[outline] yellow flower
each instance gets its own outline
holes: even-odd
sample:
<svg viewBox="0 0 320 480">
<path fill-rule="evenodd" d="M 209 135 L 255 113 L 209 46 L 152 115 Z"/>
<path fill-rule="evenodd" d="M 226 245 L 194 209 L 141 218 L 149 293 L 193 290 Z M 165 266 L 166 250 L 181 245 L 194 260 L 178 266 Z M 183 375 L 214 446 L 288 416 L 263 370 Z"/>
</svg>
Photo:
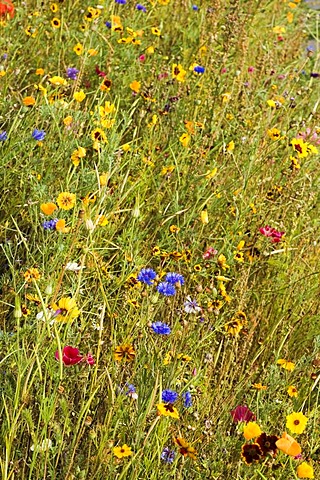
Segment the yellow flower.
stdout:
<svg viewBox="0 0 320 480">
<path fill-rule="evenodd" d="M 61 24 L 61 21 L 57 18 L 56 17 L 51 20 L 51 25 L 52 27 L 57 29 L 60 28 Z"/>
<path fill-rule="evenodd" d="M 107 138 L 105 133 L 99 128 L 97 128 L 91 132 L 91 137 L 93 141 L 98 143 L 103 142 L 107 142 Z"/>
<path fill-rule="evenodd" d="M 258 424 L 255 422 L 249 422 L 244 426 L 243 433 L 246 440 L 250 440 L 257 437 L 262 434 L 262 431 Z"/>
<path fill-rule="evenodd" d="M 222 94 L 222 99 L 223 103 L 228 103 L 230 101 L 231 97 L 231 92 L 224 92 L 226 93 Z"/>
<path fill-rule="evenodd" d="M 74 92 L 73 97 L 76 101 L 80 103 L 81 102 L 86 98 L 86 94 L 82 91 L 84 90 L 80 90 L 79 92 Z"/>
<path fill-rule="evenodd" d="M 292 385 L 288 387 L 287 392 L 290 397 L 296 397 L 298 396 L 298 392 L 296 387 Z"/>
<path fill-rule="evenodd" d="M 200 218 L 201 221 L 204 225 L 209 223 L 208 214 L 208 213 L 207 209 L 205 209 L 201 211 Z"/>
<path fill-rule="evenodd" d="M 74 208 L 76 201 L 76 195 L 72 193 L 67 192 L 63 192 L 59 194 L 57 198 L 57 203 L 59 207 L 60 208 L 64 210 L 69 210 L 73 208 Z"/>
<path fill-rule="evenodd" d="M 70 126 L 73 120 L 72 116 L 68 116 L 64 118 L 63 122 L 65 126 Z"/>
<path fill-rule="evenodd" d="M 46 215 L 51 215 L 57 208 L 57 206 L 53 203 L 44 203 L 46 204 L 41 204 L 40 207 L 41 211 Z"/>
<path fill-rule="evenodd" d="M 196 456 L 197 454 L 196 450 L 192 447 L 191 447 L 189 443 L 181 437 L 176 437 L 178 438 L 174 438 L 175 443 L 180 447 L 179 451 L 183 456 L 188 457 L 194 460 L 196 460 Z"/>
<path fill-rule="evenodd" d="M 288 361 L 284 359 L 279 359 L 277 362 L 277 364 L 282 366 L 282 368 L 289 371 L 293 371 L 295 367 L 295 364 L 292 362 Z"/>
<path fill-rule="evenodd" d="M 40 75 L 40 76 L 44 75 L 44 69 L 42 68 L 37 68 L 35 73 L 37 74 L 35 75 Z"/>
<path fill-rule="evenodd" d="M 254 388 L 258 390 L 267 390 L 267 386 L 265 386 L 260 383 L 255 383 L 251 386 Z"/>
<path fill-rule="evenodd" d="M 267 131 L 268 136 L 273 140 L 279 140 L 281 136 L 280 130 L 279 130 L 276 128 L 272 128 Z"/>
<path fill-rule="evenodd" d="M 184 133 L 180 136 L 179 140 L 184 147 L 187 147 L 190 142 L 191 138 L 189 134 L 188 133 Z"/>
<path fill-rule="evenodd" d="M 235 146 L 234 141 L 230 141 L 227 146 L 226 149 L 228 152 L 232 152 L 234 150 Z"/>
<path fill-rule="evenodd" d="M 99 106 L 98 108 L 100 117 L 103 118 L 108 115 L 114 112 L 115 110 L 115 105 L 110 103 L 109 101 L 106 101 L 104 106 Z"/>
<path fill-rule="evenodd" d="M 173 405 L 174 404 L 167 403 L 169 404 L 159 403 L 161 404 L 157 404 L 158 414 L 158 415 L 169 416 L 173 418 L 179 419 L 179 414 L 177 410 Z"/>
<path fill-rule="evenodd" d="M 277 34 L 281 34 L 286 32 L 286 28 L 283 26 L 276 26 L 273 28 L 273 32 Z"/>
<path fill-rule="evenodd" d="M 301 478 L 306 479 L 304 478 L 313 479 L 314 477 L 314 472 L 313 467 L 309 465 L 305 462 L 302 462 L 297 468 L 297 474 L 298 478 Z"/>
<path fill-rule="evenodd" d="M 97 214 L 96 220 L 97 224 L 103 227 L 104 226 L 105 226 L 109 223 L 107 217 L 105 215 L 99 214 L 98 216 Z"/>
<path fill-rule="evenodd" d="M 50 78 L 49 77 L 49 81 L 52 85 L 57 86 L 62 86 L 67 85 L 67 81 L 63 78 L 59 76 L 54 76 Z"/>
<path fill-rule="evenodd" d="M 133 361 L 136 355 L 136 353 L 132 345 L 130 344 L 125 344 L 117 346 L 114 352 L 114 357 L 116 361 L 121 361 L 123 360 L 127 362 Z"/>
<path fill-rule="evenodd" d="M 61 220 L 58 220 L 55 226 L 56 231 L 60 232 L 61 233 L 68 233 L 70 231 L 70 227 L 66 227 L 66 223 L 64 219 L 59 219 Z"/>
<path fill-rule="evenodd" d="M 180 230 L 180 228 L 175 225 L 170 225 L 169 229 L 171 233 L 178 233 Z"/>
<path fill-rule="evenodd" d="M 56 13 L 59 9 L 58 5 L 56 3 L 52 3 L 50 6 L 51 11 L 54 13 Z"/>
<path fill-rule="evenodd" d="M 136 93 L 138 93 L 139 92 L 141 87 L 141 83 L 137 81 L 134 81 L 129 85 L 131 90 Z"/>
<path fill-rule="evenodd" d="M 152 27 L 151 30 L 152 34 L 158 36 L 162 35 L 161 34 L 161 30 L 160 29 L 156 27 Z"/>
<path fill-rule="evenodd" d="M 172 77 L 176 79 L 179 82 L 183 82 L 185 81 L 186 71 L 181 64 L 173 64 L 172 67 Z"/>
<path fill-rule="evenodd" d="M 218 265 L 223 269 L 221 270 L 225 270 L 230 268 L 231 267 L 227 264 L 226 257 L 222 254 L 220 254 L 217 260 Z"/>
<path fill-rule="evenodd" d="M 80 313 L 80 311 L 77 307 L 77 305 L 75 299 L 71 297 L 64 297 L 59 300 L 58 304 L 54 304 L 53 307 L 55 311 L 55 320 L 58 321 L 65 322 L 69 322 L 78 317 Z"/>
<path fill-rule="evenodd" d="M 98 55 L 98 51 L 95 49 L 89 49 L 88 52 L 89 56 L 96 56 Z"/>
<path fill-rule="evenodd" d="M 302 139 L 298 138 L 293 138 L 291 142 L 291 146 L 292 146 L 295 152 L 297 152 L 298 156 L 298 158 L 304 158 L 308 156 L 308 144 L 303 141 Z"/>
<path fill-rule="evenodd" d="M 82 147 L 78 147 L 78 149 L 74 150 L 72 154 L 71 155 L 71 159 L 72 163 L 76 166 L 78 166 L 80 162 L 80 159 L 85 157 L 86 155 L 86 149 Z"/>
<path fill-rule="evenodd" d="M 39 280 L 41 277 L 39 270 L 36 268 L 30 268 L 29 270 L 28 268 L 24 274 L 24 277 L 27 282 L 31 282 L 33 280 Z"/>
<path fill-rule="evenodd" d="M 99 177 L 99 179 L 101 187 L 105 186 L 107 184 L 108 180 L 108 174 L 106 173 L 102 173 Z"/>
<path fill-rule="evenodd" d="M 129 151 L 131 148 L 130 144 L 126 143 L 127 144 L 122 145 L 120 148 L 125 152 Z"/>
<path fill-rule="evenodd" d="M 126 444 L 125 444 L 121 447 L 114 447 L 113 449 L 113 453 L 116 457 L 120 459 L 129 456 L 131 456 L 133 453 L 130 447 Z"/>
<path fill-rule="evenodd" d="M 274 100 L 269 99 L 268 101 L 267 99 L 267 102 L 268 106 L 272 108 L 276 108 L 276 104 Z"/>
<path fill-rule="evenodd" d="M 152 54 L 153 54 L 155 50 L 153 46 L 149 46 L 146 50 L 146 53 L 151 55 Z"/>
<path fill-rule="evenodd" d="M 286 419 L 287 420 L 286 425 L 289 430 L 293 433 L 300 434 L 305 430 L 307 424 L 308 418 L 301 412 L 293 412 L 293 413 L 287 416 Z"/>
<path fill-rule="evenodd" d="M 79 43 L 78 43 L 74 46 L 73 50 L 79 57 L 83 52 L 83 45 L 82 45 Z"/>
</svg>

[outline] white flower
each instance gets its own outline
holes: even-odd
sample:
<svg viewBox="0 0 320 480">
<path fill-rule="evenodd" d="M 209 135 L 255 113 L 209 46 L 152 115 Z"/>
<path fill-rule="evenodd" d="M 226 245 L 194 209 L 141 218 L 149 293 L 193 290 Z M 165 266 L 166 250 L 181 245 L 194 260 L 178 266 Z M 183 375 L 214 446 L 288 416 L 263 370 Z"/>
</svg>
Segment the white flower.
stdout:
<svg viewBox="0 0 320 480">
<path fill-rule="evenodd" d="M 83 267 L 76 262 L 70 262 L 66 264 L 65 269 L 71 271 L 76 272 L 86 267 Z"/>
<path fill-rule="evenodd" d="M 33 444 L 30 448 L 31 451 L 44 452 L 52 448 L 52 443 L 51 439 L 44 439 L 41 445 L 35 445 Z"/>
<path fill-rule="evenodd" d="M 190 296 L 187 296 L 187 298 L 185 302 L 184 303 L 184 309 L 186 313 L 196 313 L 201 311 L 201 307 L 198 304 L 196 300 L 192 300 Z"/>
</svg>

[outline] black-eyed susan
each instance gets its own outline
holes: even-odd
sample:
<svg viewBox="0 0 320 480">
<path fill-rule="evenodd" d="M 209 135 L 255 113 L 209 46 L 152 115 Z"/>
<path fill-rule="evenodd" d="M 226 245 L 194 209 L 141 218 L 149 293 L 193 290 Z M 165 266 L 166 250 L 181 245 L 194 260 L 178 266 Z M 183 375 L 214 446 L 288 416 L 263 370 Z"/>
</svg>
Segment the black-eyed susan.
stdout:
<svg viewBox="0 0 320 480">
<path fill-rule="evenodd" d="M 61 22 L 59 18 L 55 17 L 50 21 L 52 22 L 50 22 L 52 27 L 56 29 L 59 29 L 61 25 Z"/>
<path fill-rule="evenodd" d="M 171 233 L 173 233 L 174 234 L 179 232 L 180 230 L 180 228 L 178 226 L 174 225 L 170 225 L 169 229 Z"/>
<path fill-rule="evenodd" d="M 112 81 L 110 79 L 106 78 L 104 78 L 104 79 L 100 86 L 100 90 L 103 91 L 110 91 L 112 85 Z"/>
<path fill-rule="evenodd" d="M 77 306 L 75 299 L 71 297 L 64 297 L 59 300 L 58 304 L 54 304 L 53 307 L 55 311 L 55 320 L 59 322 L 70 322 L 72 321 L 79 316 L 80 312 L 80 311 Z"/>
<path fill-rule="evenodd" d="M 183 456 L 188 457 L 194 460 L 196 460 L 196 456 L 197 454 L 196 450 L 192 447 L 190 445 L 186 440 L 181 437 L 175 437 L 174 440 L 176 444 L 179 448 L 179 451 Z"/>
<path fill-rule="evenodd" d="M 195 272 L 200 272 L 202 270 L 202 266 L 200 264 L 196 264 L 195 266 L 194 264 L 194 268 L 193 266 Z"/>
<path fill-rule="evenodd" d="M 179 82 L 183 82 L 185 81 L 186 71 L 181 64 L 173 64 L 172 67 L 172 77 L 178 81 Z"/>
<path fill-rule="evenodd" d="M 156 36 L 161 36 L 161 30 L 157 27 L 152 27 L 151 29 L 151 33 Z"/>
<path fill-rule="evenodd" d="M 172 403 L 159 403 L 161 404 L 157 404 L 157 411 L 158 415 L 167 416 L 174 418 L 179 419 L 179 413 Z"/>
<path fill-rule="evenodd" d="M 133 451 L 131 449 L 127 444 L 124 444 L 124 445 L 116 447 L 113 448 L 113 454 L 119 459 L 133 455 Z"/>
<path fill-rule="evenodd" d="M 287 416 L 286 419 L 286 426 L 292 433 L 299 434 L 303 433 L 306 427 L 308 420 L 308 418 L 301 412 L 293 412 L 293 413 Z"/>
<path fill-rule="evenodd" d="M 28 268 L 24 274 L 24 277 L 27 282 L 31 282 L 33 280 L 38 281 L 41 277 L 41 275 L 38 269 L 36 268 Z"/>
<path fill-rule="evenodd" d="M 59 8 L 57 4 L 55 3 L 51 3 L 50 5 L 50 9 L 52 13 L 54 13 L 58 12 Z"/>
<path fill-rule="evenodd" d="M 84 48 L 82 44 L 78 43 L 74 46 L 73 50 L 78 56 L 82 55 Z"/>
<path fill-rule="evenodd" d="M 292 385 L 288 387 L 287 392 L 290 397 L 296 397 L 298 396 L 298 392 L 297 388 L 293 385 Z"/>
<path fill-rule="evenodd" d="M 125 362 L 129 362 L 133 361 L 136 355 L 133 345 L 129 344 L 123 344 L 117 346 L 114 352 L 114 357 L 116 361 L 120 361 L 124 360 Z"/>
<path fill-rule="evenodd" d="M 76 203 L 76 194 L 75 194 L 68 192 L 61 192 L 58 196 L 56 201 L 59 207 L 60 208 L 64 210 L 68 210 L 73 209 Z"/>
<path fill-rule="evenodd" d="M 102 129 L 98 128 L 95 128 L 91 133 L 91 139 L 95 142 L 101 143 L 102 142 L 107 142 L 107 138 L 105 133 Z"/>
</svg>

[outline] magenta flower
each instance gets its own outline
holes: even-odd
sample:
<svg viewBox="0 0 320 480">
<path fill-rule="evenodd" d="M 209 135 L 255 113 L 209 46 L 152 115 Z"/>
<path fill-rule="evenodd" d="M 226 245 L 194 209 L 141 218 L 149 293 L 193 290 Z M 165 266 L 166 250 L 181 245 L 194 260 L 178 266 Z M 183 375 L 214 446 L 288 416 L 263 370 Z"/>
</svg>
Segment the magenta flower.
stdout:
<svg viewBox="0 0 320 480">
<path fill-rule="evenodd" d="M 209 259 L 215 256 L 218 252 L 217 250 L 212 247 L 209 247 L 203 254 L 203 259 Z"/>
<path fill-rule="evenodd" d="M 285 232 L 281 232 L 267 225 L 264 227 L 259 228 L 259 232 L 263 235 L 270 238 L 272 243 L 278 243 L 282 240 L 282 236 L 286 233 Z"/>
<path fill-rule="evenodd" d="M 91 366 L 95 364 L 95 361 L 91 353 L 89 353 L 82 359 L 84 360 Z"/>
<path fill-rule="evenodd" d="M 247 406 L 242 406 L 240 405 L 230 412 L 235 423 L 243 422 L 247 423 L 252 420 L 256 420 L 256 416 L 254 414 Z"/>
<path fill-rule="evenodd" d="M 67 366 L 74 365 L 79 363 L 83 360 L 83 356 L 80 353 L 78 349 L 70 346 L 65 346 L 62 350 L 62 362 Z M 55 353 L 55 359 L 59 361 L 59 352 L 58 349 Z"/>
</svg>

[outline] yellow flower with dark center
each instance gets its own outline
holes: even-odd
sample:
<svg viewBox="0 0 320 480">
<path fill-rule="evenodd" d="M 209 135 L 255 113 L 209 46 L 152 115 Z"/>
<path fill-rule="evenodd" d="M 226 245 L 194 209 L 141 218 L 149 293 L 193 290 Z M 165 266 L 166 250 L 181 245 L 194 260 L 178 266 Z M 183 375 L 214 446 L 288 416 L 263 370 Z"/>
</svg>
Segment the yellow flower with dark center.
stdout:
<svg viewBox="0 0 320 480">
<path fill-rule="evenodd" d="M 91 132 L 91 137 L 94 142 L 99 142 L 97 143 L 103 142 L 107 142 L 107 138 L 105 133 L 102 129 L 98 128 L 97 128 Z"/>
<path fill-rule="evenodd" d="M 304 158 L 308 156 L 308 144 L 303 141 L 302 139 L 298 138 L 293 138 L 291 142 L 291 146 L 292 146 L 295 152 L 297 152 L 299 158 Z"/>
<path fill-rule="evenodd" d="M 246 440 L 250 440 L 259 436 L 260 434 L 261 436 L 262 431 L 259 425 L 255 422 L 248 422 L 244 427 L 243 429 L 243 433 Z"/>
<path fill-rule="evenodd" d="M 158 406 L 157 407 L 158 411 L 157 410 L 158 415 L 169 416 L 173 418 L 179 419 L 179 414 L 177 410 L 172 403 L 161 403 L 156 405 Z"/>
<path fill-rule="evenodd" d="M 288 387 L 287 392 L 290 397 L 297 397 L 298 395 L 298 391 L 296 387 L 292 385 Z"/>
<path fill-rule="evenodd" d="M 186 71 L 181 64 L 173 64 L 172 67 L 172 77 L 176 79 L 179 82 L 183 82 L 185 81 Z"/>
<path fill-rule="evenodd" d="M 226 333 L 235 336 L 237 336 L 243 328 L 243 326 L 242 322 L 238 319 L 234 319 L 229 322 L 225 324 L 224 328 L 225 328 Z"/>
<path fill-rule="evenodd" d="M 196 272 L 200 272 L 202 269 L 201 265 L 197 264 L 195 265 L 193 266 L 195 267 L 193 267 Z"/>
<path fill-rule="evenodd" d="M 287 416 L 286 418 L 287 422 L 286 423 L 286 427 L 293 433 L 299 434 L 303 433 L 306 427 L 308 420 L 308 418 L 301 412 L 293 412 L 293 413 Z"/>
<path fill-rule="evenodd" d="M 50 10 L 54 13 L 56 13 L 59 9 L 58 5 L 56 3 L 52 3 L 50 6 Z"/>
<path fill-rule="evenodd" d="M 24 274 L 24 277 L 27 282 L 31 282 L 32 280 L 36 280 L 36 281 L 40 279 L 41 277 L 39 270 L 36 268 L 30 268 L 29 270 L 28 268 Z"/>
<path fill-rule="evenodd" d="M 191 137 L 188 133 L 184 133 L 180 136 L 179 140 L 184 147 L 187 147 L 189 145 L 191 138 Z"/>
<path fill-rule="evenodd" d="M 125 344 L 121 345 L 118 345 L 115 350 L 114 353 L 114 357 L 116 361 L 120 361 L 124 360 L 125 362 L 129 362 L 133 361 L 136 355 L 134 348 L 131 344 Z"/>
<path fill-rule="evenodd" d="M 158 36 L 162 35 L 161 34 L 161 30 L 160 29 L 156 27 L 152 27 L 151 30 L 152 34 Z"/>
<path fill-rule="evenodd" d="M 180 230 L 180 228 L 178 226 L 174 225 L 170 225 L 169 229 L 171 233 L 175 233 L 174 234 L 179 232 Z"/>
<path fill-rule="evenodd" d="M 76 54 L 76 55 L 80 56 L 83 52 L 84 49 L 82 44 L 78 43 L 74 46 L 73 50 Z"/>
<path fill-rule="evenodd" d="M 133 453 L 130 447 L 126 444 L 122 445 L 124 446 L 114 447 L 113 449 L 113 453 L 116 457 L 120 459 L 126 457 L 133 455 Z"/>
<path fill-rule="evenodd" d="M 297 468 L 297 474 L 298 478 L 306 479 L 314 479 L 314 472 L 313 467 L 305 462 L 302 462 Z"/>
<path fill-rule="evenodd" d="M 189 443 L 181 437 L 177 437 L 175 438 L 174 439 L 175 443 L 180 447 L 179 450 L 179 451 L 183 456 L 188 457 L 194 460 L 196 460 L 196 456 L 197 454 L 196 450 L 192 447 L 191 447 Z"/>
<path fill-rule="evenodd" d="M 104 79 L 101 85 L 100 86 L 100 90 L 103 91 L 108 91 L 110 90 L 112 85 L 112 81 L 110 79 L 104 78 Z"/>
<path fill-rule="evenodd" d="M 79 316 L 80 312 L 80 311 L 77 307 L 77 305 L 75 299 L 71 297 L 64 297 L 59 300 L 58 304 L 54 304 L 53 307 L 55 311 L 55 319 L 56 321 L 65 322 L 70 322 L 72 321 Z"/>
<path fill-rule="evenodd" d="M 156 247 L 153 247 L 152 251 L 152 255 L 155 256 L 156 256 L 160 255 L 161 251 L 159 247 L 158 246 L 154 246 Z"/>
<path fill-rule="evenodd" d="M 222 268 L 222 270 L 225 270 L 230 268 L 230 267 L 227 263 L 226 257 L 222 254 L 220 254 L 217 260 L 218 266 Z"/>
<path fill-rule="evenodd" d="M 244 253 L 240 251 L 236 251 L 233 258 L 238 262 L 241 263 L 245 262 L 244 261 Z"/>
<path fill-rule="evenodd" d="M 273 140 L 279 140 L 281 137 L 281 132 L 276 128 L 272 128 L 267 131 L 268 136 Z"/>
<path fill-rule="evenodd" d="M 51 25 L 52 27 L 57 29 L 60 28 L 61 24 L 61 21 L 57 18 L 56 17 L 51 20 Z"/>
<path fill-rule="evenodd" d="M 76 195 L 72 193 L 68 192 L 63 192 L 59 194 L 57 198 L 57 203 L 59 207 L 60 208 L 64 210 L 69 210 L 73 208 L 74 208 L 76 201 Z"/>
</svg>

